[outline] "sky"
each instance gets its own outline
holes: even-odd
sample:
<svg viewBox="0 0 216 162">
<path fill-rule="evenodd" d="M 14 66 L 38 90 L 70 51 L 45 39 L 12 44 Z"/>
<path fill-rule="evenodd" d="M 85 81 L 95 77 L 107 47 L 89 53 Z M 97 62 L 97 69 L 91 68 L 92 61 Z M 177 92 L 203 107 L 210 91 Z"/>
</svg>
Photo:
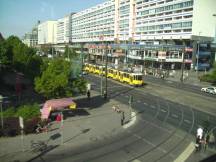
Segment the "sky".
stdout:
<svg viewBox="0 0 216 162">
<path fill-rule="evenodd" d="M 20 37 L 24 36 L 25 33 L 31 31 L 32 28 L 37 22 L 39 20 L 42 22 L 48 20 L 56 20 L 63 17 L 68 14 L 72 12 L 78 12 L 88 8 L 104 2 L 108 0 L 0 0 L 0 31 L 2 34 L 4 38 L 6 38 L 11 35 L 15 35 Z"/>
</svg>

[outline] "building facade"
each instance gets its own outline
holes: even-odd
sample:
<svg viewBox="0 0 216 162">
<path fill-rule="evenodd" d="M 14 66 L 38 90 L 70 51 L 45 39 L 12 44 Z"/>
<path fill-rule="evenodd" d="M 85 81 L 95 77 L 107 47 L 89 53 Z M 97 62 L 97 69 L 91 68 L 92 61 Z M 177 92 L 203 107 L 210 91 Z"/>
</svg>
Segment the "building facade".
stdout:
<svg viewBox="0 0 216 162">
<path fill-rule="evenodd" d="M 40 21 L 38 21 L 37 25 L 36 25 L 32 28 L 31 32 L 29 32 L 25 33 L 24 38 L 23 36 L 22 42 L 28 46 L 29 47 L 37 47 L 38 43 L 38 26 L 40 23 Z"/>
<path fill-rule="evenodd" d="M 50 44 L 56 44 L 57 42 L 57 21 L 46 21 L 38 25 L 38 43 L 39 45 Z"/>
<path fill-rule="evenodd" d="M 62 44 L 72 43 L 76 47 L 81 44 L 88 49 L 89 53 L 98 57 L 102 57 L 105 53 L 108 50 L 109 57 L 126 57 L 125 61 L 130 60 L 133 62 L 143 64 L 149 64 L 148 61 L 157 62 L 154 64 L 161 67 L 166 66 L 171 68 L 176 67 L 181 68 L 182 63 L 187 64 L 187 67 L 208 69 L 210 65 L 211 53 L 208 49 L 216 33 L 216 24 L 215 17 L 212 15 L 216 14 L 216 0 L 107 0 L 107 1 L 98 5 L 70 15 L 56 21 L 48 21 L 39 25 L 38 32 L 38 40 L 39 44 L 58 44 L 63 47 Z M 107 49 L 105 43 L 110 45 L 111 49 Z M 176 48 L 179 46 L 184 46 L 186 49 Z M 175 48 L 168 48 L 166 47 L 171 45 Z M 134 44 L 134 48 L 130 45 L 128 44 Z M 141 47 L 136 47 L 138 43 Z M 113 46 L 110 44 L 119 44 Z M 150 44 L 152 48 L 148 48 Z"/>
<path fill-rule="evenodd" d="M 72 28 L 71 22 L 73 13 L 72 13 L 68 15 L 66 15 L 66 16 L 62 18 L 57 20 L 57 44 L 67 44 L 71 42 L 72 35 L 71 30 L 72 32 L 71 28 Z"/>
<path fill-rule="evenodd" d="M 71 30 L 72 28 L 72 42 L 76 43 L 76 42 L 80 43 L 92 42 L 113 41 L 114 41 L 114 30 L 115 8 L 115 4 L 114 0 L 112 0 L 103 3 L 91 8 L 84 10 L 73 15 L 72 14 L 71 26 L 72 24 Z"/>
</svg>

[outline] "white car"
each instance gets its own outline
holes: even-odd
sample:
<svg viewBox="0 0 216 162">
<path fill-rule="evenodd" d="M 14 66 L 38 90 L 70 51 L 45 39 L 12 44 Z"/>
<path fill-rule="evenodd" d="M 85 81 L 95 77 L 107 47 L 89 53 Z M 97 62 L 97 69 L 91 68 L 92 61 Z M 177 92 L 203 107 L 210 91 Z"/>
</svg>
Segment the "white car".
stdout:
<svg viewBox="0 0 216 162">
<path fill-rule="evenodd" d="M 206 88 L 201 88 L 201 90 L 202 92 L 206 92 L 212 94 L 216 94 L 216 87 L 204 87 Z"/>
</svg>

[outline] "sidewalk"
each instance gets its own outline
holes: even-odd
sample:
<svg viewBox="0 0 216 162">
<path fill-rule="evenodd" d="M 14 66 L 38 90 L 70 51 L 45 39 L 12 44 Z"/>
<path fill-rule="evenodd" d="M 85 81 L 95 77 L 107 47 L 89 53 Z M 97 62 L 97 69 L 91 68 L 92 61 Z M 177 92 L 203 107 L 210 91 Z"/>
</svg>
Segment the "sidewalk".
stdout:
<svg viewBox="0 0 216 162">
<path fill-rule="evenodd" d="M 19 162 L 27 161 L 34 158 L 39 156 L 48 152 L 62 150 L 69 148 L 75 148 L 105 140 L 120 133 L 126 129 L 121 126 L 121 113 L 118 113 L 111 108 L 116 104 L 124 112 L 125 116 L 125 123 L 130 119 L 130 111 L 128 105 L 124 105 L 112 99 L 105 102 L 105 100 L 97 93 L 92 91 L 92 95 L 90 100 L 87 99 L 86 96 L 80 96 L 73 99 L 77 102 L 79 110 L 74 116 L 70 117 L 68 116 L 64 122 L 63 128 L 60 123 L 52 122 L 52 130 L 46 133 L 34 134 L 24 136 L 24 142 L 22 148 L 22 143 L 21 136 L 10 138 L 0 138 L 0 161 L 3 162 L 14 161 Z M 30 146 L 33 141 L 35 147 Z"/>
<path fill-rule="evenodd" d="M 201 82 L 198 77 L 199 76 L 204 75 L 204 72 L 198 72 L 198 75 L 197 72 L 188 70 L 189 71 L 184 71 L 184 83 L 186 84 L 202 87 L 211 86 L 211 83 L 205 82 Z M 173 75 L 165 79 L 167 80 L 176 82 L 180 82 L 181 76 L 182 75 L 181 71 L 179 71 L 175 70 L 174 73 L 171 74 Z"/>
</svg>

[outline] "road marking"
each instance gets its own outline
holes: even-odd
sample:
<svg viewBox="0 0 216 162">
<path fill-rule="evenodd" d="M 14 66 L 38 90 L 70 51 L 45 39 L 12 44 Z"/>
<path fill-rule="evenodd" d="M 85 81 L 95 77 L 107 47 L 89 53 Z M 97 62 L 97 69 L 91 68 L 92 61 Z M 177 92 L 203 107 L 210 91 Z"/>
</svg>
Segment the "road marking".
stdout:
<svg viewBox="0 0 216 162">
<path fill-rule="evenodd" d="M 136 159 L 131 162 L 142 162 L 140 160 Z"/>
<path fill-rule="evenodd" d="M 135 112 L 131 112 L 131 119 L 127 124 L 123 125 L 123 128 L 126 129 L 134 124 L 136 120 L 136 113 Z"/>
<path fill-rule="evenodd" d="M 182 162 L 186 161 L 188 157 L 192 154 L 195 148 L 194 146 L 196 145 L 192 142 L 187 146 L 187 147 L 177 158 L 177 160 L 176 158 L 174 162 Z"/>
<path fill-rule="evenodd" d="M 192 122 L 190 121 L 186 119 L 185 118 L 184 122 L 190 124 Z"/>
<path fill-rule="evenodd" d="M 144 102 L 143 104 L 145 105 L 149 105 L 148 104 Z"/>
<path fill-rule="evenodd" d="M 172 81 L 168 81 L 166 82 L 172 84 L 174 82 Z"/>
<path fill-rule="evenodd" d="M 165 113 L 167 112 L 167 111 L 163 109 L 160 110 Z"/>
<path fill-rule="evenodd" d="M 155 109 L 156 107 L 153 105 L 151 105 L 151 108 Z"/>
<path fill-rule="evenodd" d="M 170 115 L 175 118 L 178 118 L 178 115 L 174 114 Z"/>
<path fill-rule="evenodd" d="M 140 136 L 136 134 L 133 134 L 133 136 L 139 139 L 140 139 L 153 147 L 159 150 L 164 153 L 166 153 L 168 152 L 164 149 L 160 147 L 159 147 L 151 142 L 147 140 L 143 137 Z M 174 155 L 172 153 L 168 155 L 172 156 L 170 157 L 174 157 Z"/>
</svg>

